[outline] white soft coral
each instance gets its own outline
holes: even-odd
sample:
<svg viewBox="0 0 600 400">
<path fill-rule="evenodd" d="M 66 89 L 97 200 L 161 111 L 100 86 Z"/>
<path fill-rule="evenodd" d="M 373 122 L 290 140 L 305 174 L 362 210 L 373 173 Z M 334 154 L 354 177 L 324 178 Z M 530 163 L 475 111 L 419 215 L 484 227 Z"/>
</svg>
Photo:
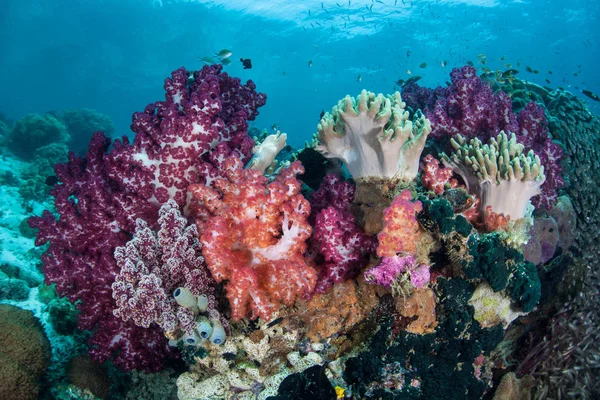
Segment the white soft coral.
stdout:
<svg viewBox="0 0 600 400">
<path fill-rule="evenodd" d="M 417 176 L 420 156 L 423 150 L 427 136 L 431 131 L 430 122 L 422 114 L 416 117 L 413 122 L 409 120 L 409 114 L 398 92 L 390 96 L 379 95 L 364 90 L 356 98 L 347 96 L 334 107 L 331 114 L 326 113 L 319 124 L 315 140 L 315 149 L 328 158 L 339 158 L 344 162 L 354 179 L 374 177 L 411 181 Z"/>
<path fill-rule="evenodd" d="M 497 137 L 490 140 L 490 144 L 483 145 L 478 138 L 473 139 L 467 144 L 466 139 L 458 135 L 450 141 L 456 151 L 449 157 L 444 154 L 442 160 L 445 165 L 450 167 L 463 178 L 469 192 L 477 196 L 480 201 L 480 211 L 486 215 L 489 206 L 495 214 L 501 214 L 514 220 L 524 217 L 531 198 L 541 193 L 540 188 L 545 180 L 544 169 L 541 165 L 539 157 L 531 151 L 524 155 L 524 146 L 516 142 L 515 134 L 511 134 L 510 138 L 502 131 Z"/>
</svg>

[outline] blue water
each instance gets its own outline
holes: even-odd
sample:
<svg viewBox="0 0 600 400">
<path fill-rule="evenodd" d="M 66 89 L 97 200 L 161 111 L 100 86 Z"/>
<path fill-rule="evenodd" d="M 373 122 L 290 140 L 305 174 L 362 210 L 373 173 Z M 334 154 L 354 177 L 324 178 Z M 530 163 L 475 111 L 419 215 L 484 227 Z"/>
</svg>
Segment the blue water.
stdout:
<svg viewBox="0 0 600 400">
<path fill-rule="evenodd" d="M 276 122 L 294 146 L 301 146 L 315 131 L 321 109 L 329 110 L 345 94 L 355 95 L 363 88 L 376 92 L 391 93 L 396 80 L 410 78 L 406 71 L 422 76 L 421 86 L 445 85 L 452 67 L 461 66 L 471 59 L 478 67 L 506 69 L 505 62 L 521 72 L 517 77 L 555 88 L 560 86 L 580 95 L 583 88 L 600 94 L 599 2 L 592 0 L 551 1 L 547 0 L 450 0 L 428 1 L 411 0 L 293 1 L 222 0 L 217 1 L 123 0 L 1 0 L 0 5 L 0 112 L 15 120 L 27 114 L 67 108 L 92 108 L 111 116 L 116 126 L 116 135 L 130 134 L 129 126 L 132 112 L 142 110 L 147 103 L 163 98 L 162 82 L 171 71 L 181 66 L 194 69 L 204 65 L 199 59 L 223 48 L 231 49 L 233 63 L 224 69 L 243 80 L 252 79 L 260 90 L 269 96 L 253 126 L 270 129 Z M 252 59 L 253 69 L 243 70 L 239 57 Z M 600 104 L 591 100 L 593 112 L 600 113 Z M 480 53 L 486 55 L 487 64 L 478 63 Z M 539 74 L 526 73 L 526 66 L 539 70 Z"/>
</svg>

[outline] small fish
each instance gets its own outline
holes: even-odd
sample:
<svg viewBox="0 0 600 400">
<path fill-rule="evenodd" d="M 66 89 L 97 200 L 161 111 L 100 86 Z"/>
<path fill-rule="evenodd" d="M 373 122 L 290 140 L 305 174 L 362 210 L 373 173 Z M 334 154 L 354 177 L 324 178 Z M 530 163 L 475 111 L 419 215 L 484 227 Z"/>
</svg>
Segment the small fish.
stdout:
<svg viewBox="0 0 600 400">
<path fill-rule="evenodd" d="M 313 65 L 313 64 L 312 60 L 309 60 L 308 63 L 308 67 L 312 67 Z"/>
<path fill-rule="evenodd" d="M 226 59 L 230 57 L 232 54 L 233 53 L 229 50 L 227 49 L 223 49 L 217 53 L 215 53 L 216 56 L 222 59 Z"/>
<path fill-rule="evenodd" d="M 447 61 L 445 60 L 444 60 L 440 62 L 440 64 L 443 68 L 444 67 L 447 65 Z"/>
<path fill-rule="evenodd" d="M 479 59 L 485 59 L 486 57 L 486 55 L 482 53 L 482 54 L 477 55 L 476 57 Z"/>
<path fill-rule="evenodd" d="M 526 67 L 526 71 L 530 73 L 533 73 L 533 69 L 531 67 L 527 66 Z"/>
<path fill-rule="evenodd" d="M 221 61 L 222 65 L 229 65 L 231 64 L 231 60 L 228 58 L 223 59 Z"/>
<path fill-rule="evenodd" d="M 236 354 L 231 352 L 227 352 L 222 354 L 222 358 L 227 361 L 231 361 L 235 360 L 237 356 Z"/>
<path fill-rule="evenodd" d="M 577 77 L 579 74 L 577 73 L 573 73 L 573 76 Z"/>
<path fill-rule="evenodd" d="M 406 69 L 406 73 L 409 75 L 412 75 L 412 73 L 410 69 Z"/>
<path fill-rule="evenodd" d="M 411 53 L 412 54 L 411 50 L 407 50 L 406 55 L 407 58 L 410 57 Z"/>
<path fill-rule="evenodd" d="M 273 131 L 279 131 L 279 125 L 278 123 L 274 123 L 271 128 L 272 128 Z"/>
<path fill-rule="evenodd" d="M 427 63 L 425 62 L 422 63 L 418 66 L 421 68 L 425 68 L 427 67 Z"/>
<path fill-rule="evenodd" d="M 489 68 L 483 67 L 481 68 L 484 73 L 486 73 L 486 74 L 491 72 L 491 70 Z"/>
<path fill-rule="evenodd" d="M 283 317 L 280 317 L 272 321 L 267 324 L 267 327 L 272 327 L 278 324 L 283 321 Z"/>
<path fill-rule="evenodd" d="M 595 94 L 590 91 L 586 90 L 582 90 L 582 93 L 586 96 L 596 101 L 600 101 L 600 97 L 599 97 Z"/>
<path fill-rule="evenodd" d="M 467 60 L 467 64 L 470 66 L 474 67 L 474 63 L 473 62 L 469 60 L 468 62 Z"/>
<path fill-rule="evenodd" d="M 501 61 L 505 60 L 505 56 L 501 56 L 499 60 Z"/>
<path fill-rule="evenodd" d="M 504 72 L 505 77 L 506 76 L 509 75 L 516 75 L 520 72 L 518 70 L 514 69 L 510 69 Z"/>
<path fill-rule="evenodd" d="M 485 59 L 480 59 L 479 62 L 480 64 L 485 65 L 487 61 L 487 59 L 483 58 Z"/>
<path fill-rule="evenodd" d="M 504 66 L 509 69 L 512 68 L 512 64 L 506 63 L 505 62 Z"/>
<path fill-rule="evenodd" d="M 451 83 L 447 81 L 446 80 L 446 84 L 447 86 L 451 86 Z"/>
<path fill-rule="evenodd" d="M 326 111 L 322 110 L 319 117 L 321 119 L 324 117 L 325 113 L 325 112 Z"/>
<path fill-rule="evenodd" d="M 395 82 L 394 89 L 396 89 L 397 87 L 401 87 L 403 86 L 405 82 L 404 79 L 399 79 Z"/>
<path fill-rule="evenodd" d="M 552 75 L 554 73 L 550 70 L 548 70 L 548 74 Z"/>
<path fill-rule="evenodd" d="M 362 75 L 360 74 L 358 74 L 357 78 L 357 82 L 361 82 L 362 80 Z"/>
<path fill-rule="evenodd" d="M 421 79 L 423 77 L 419 76 L 415 76 L 406 80 L 405 84 L 415 83 Z"/>
<path fill-rule="evenodd" d="M 215 60 L 211 57 L 206 56 L 204 57 L 198 57 L 199 60 L 205 63 L 210 64 L 214 64 L 215 62 Z"/>
<path fill-rule="evenodd" d="M 55 186 L 59 181 L 59 179 L 54 175 L 50 175 L 52 176 L 48 176 L 45 180 L 45 184 L 49 186 Z"/>
<path fill-rule="evenodd" d="M 532 72 L 534 73 L 532 74 L 538 74 L 539 72 L 539 71 L 534 69 Z"/>
<path fill-rule="evenodd" d="M 549 79 L 545 79 L 545 80 L 547 84 L 551 84 L 551 81 Z"/>
<path fill-rule="evenodd" d="M 252 67 L 252 63 L 250 58 L 246 59 L 240 58 L 240 62 L 242 63 L 243 67 L 243 69 L 251 69 Z"/>
<path fill-rule="evenodd" d="M 282 74 L 282 76 L 286 76 L 286 71 L 283 71 Z"/>
</svg>

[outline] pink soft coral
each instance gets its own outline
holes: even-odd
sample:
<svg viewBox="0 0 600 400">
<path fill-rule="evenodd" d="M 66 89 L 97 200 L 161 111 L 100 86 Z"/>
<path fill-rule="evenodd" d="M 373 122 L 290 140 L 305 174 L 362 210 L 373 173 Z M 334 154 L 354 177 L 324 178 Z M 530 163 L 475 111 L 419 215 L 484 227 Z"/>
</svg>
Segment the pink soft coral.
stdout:
<svg viewBox="0 0 600 400">
<path fill-rule="evenodd" d="M 391 205 L 384 212 L 384 228 L 378 235 L 379 245 L 377 248 L 377 255 L 380 257 L 391 257 L 401 253 L 415 255 L 417 250 L 416 242 L 419 236 L 419 231 L 420 227 L 416 215 L 423 210 L 421 201 L 412 201 L 412 195 L 410 190 L 406 189 L 399 195 L 395 197 Z"/>
</svg>

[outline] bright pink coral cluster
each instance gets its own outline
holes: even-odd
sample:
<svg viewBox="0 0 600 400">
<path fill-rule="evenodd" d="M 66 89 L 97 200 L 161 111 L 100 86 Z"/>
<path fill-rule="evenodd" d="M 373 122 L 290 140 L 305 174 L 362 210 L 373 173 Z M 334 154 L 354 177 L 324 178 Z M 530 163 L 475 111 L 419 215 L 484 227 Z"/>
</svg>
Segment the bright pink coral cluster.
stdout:
<svg viewBox="0 0 600 400">
<path fill-rule="evenodd" d="M 390 288 L 393 283 L 397 281 L 400 275 L 404 273 L 409 273 L 411 284 L 416 288 L 423 288 L 430 280 L 430 270 L 428 265 L 415 263 L 415 258 L 411 255 L 403 256 L 393 255 L 395 256 L 382 258 L 378 265 L 366 271 L 364 275 L 367 282 Z"/>
<path fill-rule="evenodd" d="M 57 165 L 55 171 L 59 182 L 52 191 L 59 219 L 46 210 L 42 217 L 34 217 L 29 220 L 30 226 L 38 229 L 36 245 L 51 244 L 42 259 L 47 284 L 55 284 L 58 293 L 69 298 L 80 310 L 78 327 L 96 331 L 91 339 L 91 353 L 97 361 L 103 362 L 113 357 L 114 363 L 124 369 L 158 370 L 172 353 L 159 327 L 142 328 L 114 316 L 115 305 L 111 286 L 120 270 L 114 257 L 115 248 L 126 244 L 134 233 L 138 217 L 145 220 L 151 228 L 156 225 L 159 206 L 172 197 L 181 206 L 185 204 L 187 187 L 190 183 L 207 182 L 219 175 L 222 162 L 232 155 L 248 160 L 253 143 L 247 134 L 247 120 L 257 116 L 257 108 L 265 103 L 266 96 L 255 92 L 253 82 L 242 85 L 239 80 L 221 72 L 221 66 L 206 66 L 192 74 L 181 67 L 165 80 L 166 100 L 149 104 L 143 112 L 133 114 L 132 128 L 136 134 L 133 144 L 125 137 L 111 146 L 111 141 L 99 132 L 93 135 L 86 158 L 81 158 L 70 153 L 68 163 Z"/>
<path fill-rule="evenodd" d="M 173 295 L 176 289 L 183 287 L 189 289 L 194 296 L 205 295 L 208 299 L 208 311 L 211 318 L 219 319 L 214 292 L 215 282 L 203 262 L 200 243 L 198 239 L 196 226 L 187 224 L 186 218 L 182 217 L 175 200 L 170 200 L 160 208 L 158 224 L 160 228 L 156 234 L 145 221 L 137 219 L 134 237 L 126 245 L 115 250 L 115 258 L 121 270 L 112 285 L 113 297 L 116 303 L 115 315 L 125 321 L 131 320 L 138 326 L 147 328 L 154 322 L 166 332 L 184 331 L 189 334 L 196 328 L 195 317 L 191 310 L 178 305 Z"/>
<path fill-rule="evenodd" d="M 310 294 L 316 285 L 316 271 L 305 261 L 306 240 L 311 236 L 311 227 L 307 220 L 310 213 L 310 205 L 300 192 L 301 184 L 295 176 L 305 170 L 299 162 L 292 163 L 288 168 L 282 170 L 271 183 L 260 171 L 244 170 L 241 160 L 232 156 L 223 163 L 225 178 L 217 178 L 210 187 L 200 184 L 188 187 L 192 197 L 191 210 L 198 217 L 197 222 L 204 258 L 216 282 L 227 281 L 226 294 L 230 304 L 232 321 L 248 317 L 270 320 L 281 305 L 292 305 L 297 297 Z"/>
<path fill-rule="evenodd" d="M 377 255 L 380 257 L 392 257 L 400 254 L 415 255 L 417 250 L 417 242 L 419 238 L 420 225 L 416 217 L 418 213 L 422 211 L 423 207 L 420 201 L 412 201 L 412 195 L 410 190 L 406 189 L 396 196 L 390 206 L 384 212 L 384 226 L 382 230 L 378 235 L 379 244 L 377 248 Z"/>
<path fill-rule="evenodd" d="M 319 277 L 315 293 L 325 293 L 335 283 L 348 279 L 353 279 L 368 262 L 368 255 L 376 250 L 376 238 L 368 236 L 356 224 L 354 215 L 350 211 L 350 204 L 354 197 L 355 188 L 349 181 L 343 181 L 335 175 L 328 174 L 317 191 L 311 197 L 311 203 L 313 207 L 313 212 L 316 216 L 313 235 L 311 239 L 311 250 L 322 257 L 323 262 L 319 263 Z"/>
</svg>

